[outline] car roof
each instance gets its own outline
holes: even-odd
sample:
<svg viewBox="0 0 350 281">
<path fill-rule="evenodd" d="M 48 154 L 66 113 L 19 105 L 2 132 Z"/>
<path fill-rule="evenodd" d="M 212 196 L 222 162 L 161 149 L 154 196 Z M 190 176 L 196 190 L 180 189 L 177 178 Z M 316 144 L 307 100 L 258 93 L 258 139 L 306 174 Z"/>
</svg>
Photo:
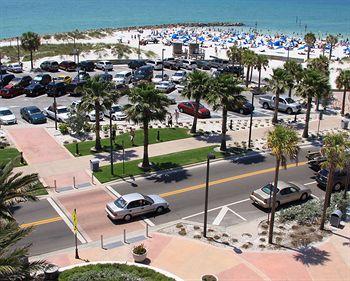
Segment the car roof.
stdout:
<svg viewBox="0 0 350 281">
<path fill-rule="evenodd" d="M 127 74 L 132 72 L 130 71 L 123 71 L 116 73 L 117 74 Z"/>
<path fill-rule="evenodd" d="M 10 108 L 6 107 L 0 107 L 0 110 L 10 110 Z"/>
<path fill-rule="evenodd" d="M 40 109 L 36 106 L 25 106 L 27 107 L 23 107 L 23 109 L 27 110 L 34 109 Z"/>
<path fill-rule="evenodd" d="M 127 202 L 135 201 L 136 200 L 140 200 L 144 199 L 143 195 L 142 195 L 139 193 L 131 193 L 129 194 L 123 195 L 122 198 Z"/>
</svg>

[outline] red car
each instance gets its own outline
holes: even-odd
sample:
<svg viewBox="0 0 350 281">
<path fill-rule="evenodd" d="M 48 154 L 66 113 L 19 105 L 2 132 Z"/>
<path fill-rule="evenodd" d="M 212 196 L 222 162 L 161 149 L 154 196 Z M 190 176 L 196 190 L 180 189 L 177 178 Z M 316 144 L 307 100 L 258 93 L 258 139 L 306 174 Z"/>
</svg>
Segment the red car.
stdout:
<svg viewBox="0 0 350 281">
<path fill-rule="evenodd" d="M 195 110 L 195 102 L 193 101 L 189 101 L 187 102 L 182 102 L 178 104 L 178 108 L 180 112 L 189 114 L 190 115 L 194 116 Z M 210 111 L 205 107 L 201 104 L 199 104 L 198 114 L 198 118 L 210 118 Z"/>
<path fill-rule="evenodd" d="M 18 96 L 24 93 L 24 88 L 20 86 L 16 85 L 9 84 L 0 90 L 0 96 L 3 98 L 12 98 L 16 96 Z"/>
</svg>

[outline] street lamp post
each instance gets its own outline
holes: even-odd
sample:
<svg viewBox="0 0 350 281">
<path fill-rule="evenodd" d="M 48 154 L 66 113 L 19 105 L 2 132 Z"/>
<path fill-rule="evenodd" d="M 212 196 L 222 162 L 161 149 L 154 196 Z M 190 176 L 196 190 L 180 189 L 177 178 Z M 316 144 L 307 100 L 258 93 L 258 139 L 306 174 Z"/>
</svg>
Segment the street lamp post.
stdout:
<svg viewBox="0 0 350 281">
<path fill-rule="evenodd" d="M 114 175 L 113 158 L 113 146 L 112 129 L 112 110 L 110 110 L 109 115 L 110 134 L 110 159 L 111 171 L 111 175 Z M 97 115 L 96 118 L 99 118 Z"/>
<path fill-rule="evenodd" d="M 20 63 L 20 53 L 19 42 L 19 38 L 17 35 L 16 39 L 17 43 L 17 53 L 18 63 Z"/>
<path fill-rule="evenodd" d="M 164 53 L 165 49 L 162 49 L 162 82 L 164 78 Z"/>
<path fill-rule="evenodd" d="M 207 237 L 207 222 L 208 204 L 208 198 L 209 180 L 209 169 L 210 161 L 211 159 L 215 159 L 215 155 L 211 153 L 210 152 L 207 156 L 207 160 L 206 177 L 205 195 L 204 218 L 204 231 L 203 233 L 204 237 Z"/>
<path fill-rule="evenodd" d="M 138 40 L 138 59 L 140 59 L 140 34 L 137 34 Z"/>
<path fill-rule="evenodd" d="M 251 143 L 252 131 L 253 115 L 254 99 L 254 94 L 252 91 L 252 99 L 251 101 L 252 105 L 252 109 L 250 115 L 250 124 L 249 129 L 248 144 L 248 148 L 251 148 Z"/>
<path fill-rule="evenodd" d="M 53 90 L 53 94 L 54 102 L 53 107 L 54 105 L 54 112 L 55 126 L 55 130 L 59 129 L 57 127 L 57 109 L 56 94 L 55 81 L 54 79 L 52 80 L 53 86 L 52 84 Z"/>
</svg>

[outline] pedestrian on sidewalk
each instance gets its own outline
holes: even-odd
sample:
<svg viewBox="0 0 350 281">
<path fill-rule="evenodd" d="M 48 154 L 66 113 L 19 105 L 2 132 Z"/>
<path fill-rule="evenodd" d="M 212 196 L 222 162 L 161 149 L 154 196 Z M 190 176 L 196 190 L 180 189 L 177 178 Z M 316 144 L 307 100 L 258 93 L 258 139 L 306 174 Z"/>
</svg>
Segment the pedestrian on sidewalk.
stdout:
<svg viewBox="0 0 350 281">
<path fill-rule="evenodd" d="M 229 126 L 230 130 L 233 130 L 233 121 L 231 118 Z"/>
<path fill-rule="evenodd" d="M 171 127 L 172 127 L 173 123 L 172 119 L 172 115 L 170 114 L 169 113 L 168 122 L 168 126 Z"/>
<path fill-rule="evenodd" d="M 112 128 L 112 136 L 111 134 L 112 141 L 115 145 L 116 143 L 116 132 L 115 128 Z"/>
<path fill-rule="evenodd" d="M 134 146 L 135 146 L 134 141 L 135 135 L 135 131 L 131 126 L 130 129 L 130 137 L 131 145 Z"/>
<path fill-rule="evenodd" d="M 175 115 L 174 113 L 175 117 L 175 121 L 177 125 L 178 124 L 179 114 L 179 113 L 178 109 L 175 109 Z"/>
</svg>

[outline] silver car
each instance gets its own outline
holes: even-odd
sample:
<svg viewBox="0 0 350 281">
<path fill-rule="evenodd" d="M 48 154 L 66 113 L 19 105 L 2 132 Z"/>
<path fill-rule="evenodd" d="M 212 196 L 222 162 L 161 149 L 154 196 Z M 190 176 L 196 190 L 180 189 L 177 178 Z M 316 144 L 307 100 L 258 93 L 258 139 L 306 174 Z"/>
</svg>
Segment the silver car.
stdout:
<svg viewBox="0 0 350 281">
<path fill-rule="evenodd" d="M 105 209 L 107 216 L 114 220 L 121 220 L 130 221 L 133 217 L 153 212 L 160 213 L 164 212 L 169 206 L 168 202 L 159 196 L 157 195 L 145 195 L 138 193 L 130 193 L 132 194 L 123 195 L 113 202 L 107 203 Z"/>
<path fill-rule="evenodd" d="M 277 187 L 276 202 L 276 207 L 279 207 L 280 205 L 300 200 L 303 201 L 307 200 L 311 194 L 311 190 L 302 184 L 294 182 L 290 182 L 278 181 Z M 260 206 L 264 208 L 271 208 L 273 189 L 273 183 L 270 183 L 256 190 L 251 193 L 250 198 L 253 202 Z"/>
</svg>

